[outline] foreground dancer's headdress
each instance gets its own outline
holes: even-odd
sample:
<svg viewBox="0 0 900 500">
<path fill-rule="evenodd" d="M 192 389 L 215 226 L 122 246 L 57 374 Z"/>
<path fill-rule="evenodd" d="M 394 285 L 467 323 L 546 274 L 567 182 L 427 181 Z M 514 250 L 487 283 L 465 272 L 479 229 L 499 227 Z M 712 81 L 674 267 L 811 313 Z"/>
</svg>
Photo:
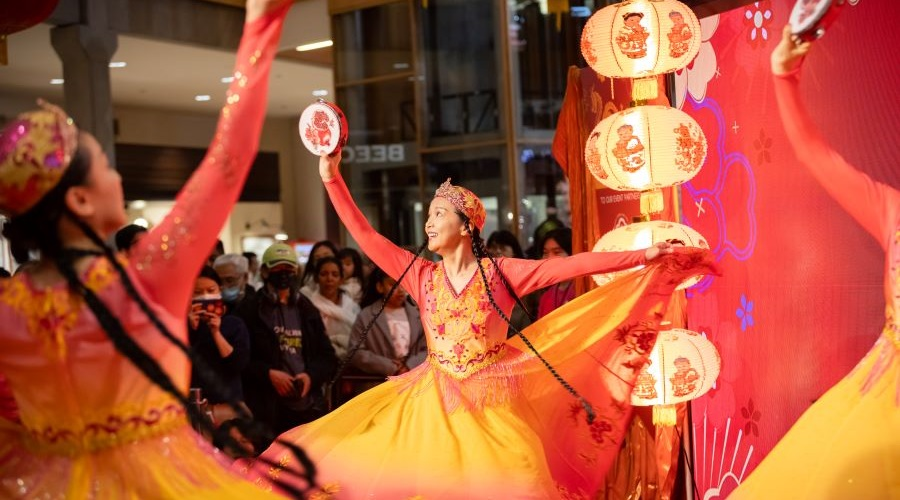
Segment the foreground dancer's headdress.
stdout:
<svg viewBox="0 0 900 500">
<path fill-rule="evenodd" d="M 68 167 L 78 146 L 78 130 L 73 121 L 61 108 L 39 100 L 41 109 L 21 114 L 0 131 L 0 212 L 10 216 L 20 215 L 31 209 L 51 190 L 57 185 Z"/>
<path fill-rule="evenodd" d="M 486 212 L 483 204 L 479 198 L 469 190 L 460 186 L 452 185 L 449 178 L 435 190 L 435 197 L 440 197 L 448 200 L 457 210 L 463 214 L 481 231 L 484 226 L 486 218 Z"/>
</svg>

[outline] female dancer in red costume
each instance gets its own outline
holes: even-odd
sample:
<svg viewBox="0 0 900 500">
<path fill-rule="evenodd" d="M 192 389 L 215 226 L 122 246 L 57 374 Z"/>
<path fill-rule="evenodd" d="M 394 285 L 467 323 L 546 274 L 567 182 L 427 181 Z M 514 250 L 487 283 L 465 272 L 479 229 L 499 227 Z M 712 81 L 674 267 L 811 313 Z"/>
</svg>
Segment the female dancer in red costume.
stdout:
<svg viewBox="0 0 900 500">
<path fill-rule="evenodd" d="M 401 249 L 375 231 L 356 206 L 338 171 L 340 154 L 320 159 L 320 174 L 337 212 L 361 248 L 389 275 L 396 278 L 419 306 L 428 344 L 428 361 L 359 396 L 319 420 L 282 434 L 282 440 L 301 444 L 316 461 L 322 479 L 322 493 L 350 499 L 359 498 L 586 498 L 593 495 L 618 449 L 631 408 L 628 403 L 632 385 L 653 344 L 662 313 L 674 288 L 686 277 L 709 270 L 710 254 L 696 249 L 674 248 L 667 243 L 634 252 L 586 253 L 560 259 L 534 260 L 489 257 L 479 236 L 487 215 L 481 201 L 466 189 L 444 182 L 435 193 L 425 227 L 428 248 L 444 258 L 438 264 Z M 643 264 L 646 268 L 603 289 L 591 292 L 554 312 L 525 331 L 527 337 L 507 339 L 508 318 L 517 296 L 580 275 L 630 268 Z M 261 455 L 269 460 L 290 465 L 290 457 L 278 443 Z M 258 464 L 248 472 L 256 479 L 279 477 Z M 580 402 L 569 394 L 577 392 L 585 399 Z"/>
<path fill-rule="evenodd" d="M 41 253 L 39 264 L 0 284 L 0 370 L 6 377 L 19 409 L 20 425 L 0 418 L 0 496 L 7 498 L 264 498 L 270 496 L 229 471 L 212 448 L 191 428 L 186 413 L 190 363 L 186 350 L 186 312 L 194 281 L 238 195 L 255 156 L 267 99 L 268 78 L 285 16 L 291 2 L 287 0 L 250 0 L 234 78 L 209 153 L 178 197 L 171 213 L 134 246 L 128 260 L 115 256 L 103 242 L 126 222 L 120 177 L 91 134 L 79 130 L 61 109 L 47 104 L 14 120 L 0 132 L 0 211 L 11 217 L 3 232 L 15 243 Z"/>
<path fill-rule="evenodd" d="M 788 25 L 771 58 L 779 110 L 788 137 L 802 166 L 806 168 L 832 197 L 872 235 L 886 252 L 884 289 L 886 304 L 886 321 L 884 329 L 873 347 L 851 372 L 813 404 L 751 474 L 729 498 L 854 499 L 875 499 L 900 498 L 900 325 L 900 204 L 900 191 L 870 178 L 847 163 L 821 136 L 802 103 L 799 89 L 801 64 L 812 42 L 795 43 Z"/>
</svg>

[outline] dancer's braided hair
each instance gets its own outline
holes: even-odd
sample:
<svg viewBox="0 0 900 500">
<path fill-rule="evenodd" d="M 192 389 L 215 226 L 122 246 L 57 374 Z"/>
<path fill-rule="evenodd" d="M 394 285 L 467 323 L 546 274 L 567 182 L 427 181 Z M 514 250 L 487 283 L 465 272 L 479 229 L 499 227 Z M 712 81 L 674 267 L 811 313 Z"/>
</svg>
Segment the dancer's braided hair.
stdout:
<svg viewBox="0 0 900 500">
<path fill-rule="evenodd" d="M 457 210 L 456 214 L 460 217 L 472 241 L 472 251 L 475 256 L 480 275 L 485 286 L 486 293 L 493 308 L 529 349 L 541 362 L 562 387 L 580 402 L 586 413 L 588 425 L 594 422 L 595 416 L 594 408 L 584 397 L 580 395 L 574 387 L 559 374 L 555 367 L 550 364 L 540 353 L 531 342 L 511 321 L 498 305 L 491 290 L 491 286 L 481 261 L 484 257 L 489 259 L 497 275 L 517 304 L 525 310 L 524 306 L 495 260 L 486 249 L 479 230 L 464 213 Z"/>
</svg>

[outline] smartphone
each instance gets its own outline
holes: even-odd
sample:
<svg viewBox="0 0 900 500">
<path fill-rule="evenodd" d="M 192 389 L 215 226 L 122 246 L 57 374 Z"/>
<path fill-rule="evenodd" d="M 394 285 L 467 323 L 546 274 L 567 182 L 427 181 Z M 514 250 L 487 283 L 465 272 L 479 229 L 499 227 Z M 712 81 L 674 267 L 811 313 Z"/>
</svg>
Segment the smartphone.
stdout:
<svg viewBox="0 0 900 500">
<path fill-rule="evenodd" d="M 191 305 L 191 312 L 203 312 L 221 317 L 224 313 L 224 304 L 222 298 L 206 299 L 197 298 L 192 300 Z"/>
</svg>

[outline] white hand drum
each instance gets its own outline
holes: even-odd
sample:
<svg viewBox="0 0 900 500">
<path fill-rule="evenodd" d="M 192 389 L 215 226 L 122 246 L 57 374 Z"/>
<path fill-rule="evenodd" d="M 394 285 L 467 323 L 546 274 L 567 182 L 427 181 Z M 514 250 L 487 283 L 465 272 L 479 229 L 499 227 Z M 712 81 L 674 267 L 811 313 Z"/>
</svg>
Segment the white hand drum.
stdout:
<svg viewBox="0 0 900 500">
<path fill-rule="evenodd" d="M 338 106 L 332 103 L 320 99 L 309 106 L 303 111 L 299 121 L 299 134 L 304 145 L 312 154 L 319 156 L 326 154 L 331 155 L 347 143 L 348 135 L 348 125 L 345 116 Z"/>
<path fill-rule="evenodd" d="M 793 34 L 802 41 L 809 41 L 817 39 L 824 35 L 826 29 L 835 19 L 846 0 L 797 0 L 791 12 L 789 19 Z"/>
</svg>

